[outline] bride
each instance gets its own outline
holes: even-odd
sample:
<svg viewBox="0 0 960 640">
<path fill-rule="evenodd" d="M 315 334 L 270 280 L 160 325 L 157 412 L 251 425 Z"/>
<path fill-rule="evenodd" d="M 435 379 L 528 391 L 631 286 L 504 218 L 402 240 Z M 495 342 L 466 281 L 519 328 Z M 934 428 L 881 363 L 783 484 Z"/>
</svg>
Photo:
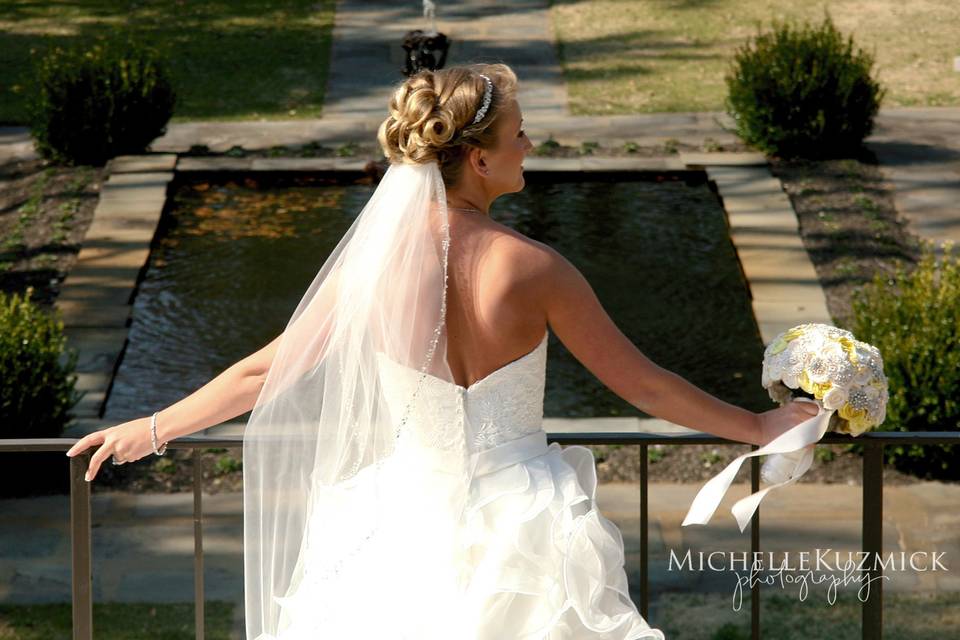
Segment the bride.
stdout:
<svg viewBox="0 0 960 640">
<path fill-rule="evenodd" d="M 735 441 L 763 445 L 817 413 L 814 404 L 794 403 L 759 414 L 725 403 L 650 361 L 613 323 L 582 274 L 557 251 L 493 220 L 488 213 L 495 198 L 524 188 L 523 161 L 532 146 L 523 129 L 515 74 L 504 64 L 457 67 L 414 75 L 396 89 L 377 136 L 391 164 L 370 200 L 320 269 L 281 335 L 189 396 L 151 416 L 95 432 L 77 441 L 68 456 L 99 444 L 89 463 L 88 481 L 110 455 L 116 465 L 163 452 L 166 442 L 252 411 L 244 433 L 244 558 L 247 637 L 251 640 L 338 638 L 617 640 L 665 637 L 643 619 L 628 595 L 622 534 L 597 508 L 595 460 L 587 447 L 548 445 L 542 425 L 546 353 L 551 334 L 611 390 L 647 414 Z"/>
</svg>

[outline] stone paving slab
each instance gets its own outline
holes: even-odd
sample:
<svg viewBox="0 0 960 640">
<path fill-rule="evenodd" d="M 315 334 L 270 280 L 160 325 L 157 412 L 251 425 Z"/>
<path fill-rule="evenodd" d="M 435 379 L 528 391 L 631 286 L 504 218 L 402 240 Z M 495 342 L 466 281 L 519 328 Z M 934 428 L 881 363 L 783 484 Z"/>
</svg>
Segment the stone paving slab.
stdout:
<svg viewBox="0 0 960 640">
<path fill-rule="evenodd" d="M 581 159 L 582 172 L 609 171 L 650 172 L 687 170 L 688 168 L 679 158 L 671 157 L 640 157 L 636 158 L 626 157 L 598 157 L 588 156 Z M 553 170 L 550 163 L 545 163 L 545 170 Z M 525 160 L 524 164 L 525 170 L 528 164 Z"/>
<path fill-rule="evenodd" d="M 104 217 L 138 217 L 142 216 L 153 221 L 154 226 L 159 218 L 166 200 L 165 194 L 161 197 L 159 192 L 154 192 L 139 198 L 127 197 L 119 198 L 109 197 L 100 199 L 95 210 L 94 217 L 95 221 Z"/>
<path fill-rule="evenodd" d="M 781 230 L 786 232 L 799 233 L 799 225 L 795 214 L 788 202 L 784 202 L 779 198 L 735 198 L 726 197 L 726 193 L 722 188 L 720 192 L 724 194 L 723 203 L 727 213 L 730 227 L 745 229 Z"/>
<path fill-rule="evenodd" d="M 92 286 L 98 286 L 110 289 L 116 289 L 126 287 L 130 292 L 136 283 L 140 267 L 120 267 L 81 265 L 70 271 L 62 287 L 61 292 L 58 298 L 65 299 L 71 295 L 66 285 L 68 279 L 71 289 L 74 285 L 84 288 L 88 288 Z"/>
<path fill-rule="evenodd" d="M 731 226 L 730 230 L 732 239 L 736 247 L 769 248 L 773 250 L 785 249 L 790 250 L 805 250 L 802 240 L 794 230 L 787 228 L 771 228 L 743 226 Z"/>
<path fill-rule="evenodd" d="M 254 171 L 333 171 L 336 167 L 336 158 L 254 158 L 250 168 Z"/>
<path fill-rule="evenodd" d="M 127 330 L 123 328 L 115 328 L 101 327 L 87 328 L 74 326 L 64 328 L 68 348 L 76 348 L 78 354 L 77 371 L 86 372 L 97 372 L 112 373 L 116 363 L 122 352 L 127 336 Z"/>
<path fill-rule="evenodd" d="M 802 283 L 819 286 L 819 280 L 814 268 L 807 254 L 794 251 L 785 250 L 771 251 L 766 249 L 738 248 L 738 252 L 745 274 L 751 283 L 766 280 L 777 281 L 788 277 L 790 282 Z"/>
<path fill-rule="evenodd" d="M 803 300 L 759 300 L 753 299 L 752 306 L 756 318 L 764 318 L 769 330 L 765 332 L 761 329 L 765 344 L 769 344 L 782 330 L 777 330 L 778 326 L 788 329 L 799 324 L 813 322 L 827 323 L 821 315 L 819 300 L 814 300 L 813 304 Z"/>
<path fill-rule="evenodd" d="M 167 186 L 151 185 L 114 185 L 107 183 L 102 186 L 100 194 L 100 204 L 115 202 L 121 206 L 127 206 L 131 204 L 138 205 L 158 203 L 162 205 L 166 198 L 167 192 Z M 125 175 L 137 175 L 135 174 L 121 174 Z"/>
<path fill-rule="evenodd" d="M 88 228 L 84 243 L 90 242 L 103 247 L 108 244 L 121 245 L 125 243 L 149 243 L 155 235 L 156 227 L 151 227 L 147 218 L 139 221 L 135 218 L 123 218 L 119 216 L 104 216 L 95 219 Z"/>
<path fill-rule="evenodd" d="M 201 171 L 248 171 L 252 169 L 254 158 L 230 158 L 208 157 L 184 157 L 179 160 L 177 167 L 178 171 L 182 172 Z"/>
<path fill-rule="evenodd" d="M 177 162 L 177 154 L 155 154 L 151 155 L 132 155 L 118 156 L 110 160 L 107 166 L 112 178 L 119 174 L 131 172 L 137 173 L 173 171 Z"/>
<path fill-rule="evenodd" d="M 69 288 L 65 288 L 58 297 L 58 301 L 69 301 L 78 303 L 85 302 L 101 304 L 107 304 L 124 305 L 129 304 L 133 287 L 136 283 L 135 279 L 123 278 L 115 278 L 115 285 L 105 286 L 99 277 L 93 284 L 87 285 L 79 284 L 75 279 Z"/>
<path fill-rule="evenodd" d="M 768 162 L 764 154 L 760 153 L 723 152 L 701 153 L 680 152 L 680 158 L 683 163 L 689 166 L 709 166 L 714 169 L 719 167 L 734 166 L 767 166 Z"/>
<path fill-rule="evenodd" d="M 68 299 L 57 305 L 66 326 L 73 327 L 96 328 L 102 327 L 117 328 L 123 328 L 128 326 L 130 319 L 132 307 L 128 305 L 108 305 L 96 302 Z"/>
<path fill-rule="evenodd" d="M 149 255 L 149 247 L 128 243 L 103 242 L 98 244 L 91 241 L 85 243 L 78 256 L 78 261 L 83 261 L 87 267 L 105 266 L 118 267 L 139 268 L 144 265 Z"/>
<path fill-rule="evenodd" d="M 752 306 L 762 342 L 767 345 L 779 334 L 802 321 L 833 324 L 819 278 L 800 237 L 798 219 L 778 179 L 771 175 L 767 166 L 748 166 L 752 158 L 744 157 L 742 166 L 737 166 L 736 154 L 724 158 L 726 166 L 711 166 L 707 154 L 701 154 L 696 160 L 703 162 L 708 175 L 716 184 L 726 212 L 732 241 L 738 256 L 752 302 Z M 797 307 L 803 307 L 803 321 L 794 312 Z"/>
</svg>

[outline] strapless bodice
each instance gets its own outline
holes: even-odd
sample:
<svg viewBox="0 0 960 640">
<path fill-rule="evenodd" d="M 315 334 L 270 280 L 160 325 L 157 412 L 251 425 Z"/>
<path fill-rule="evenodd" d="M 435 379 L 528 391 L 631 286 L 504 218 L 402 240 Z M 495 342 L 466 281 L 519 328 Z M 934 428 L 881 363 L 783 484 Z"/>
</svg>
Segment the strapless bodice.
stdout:
<svg viewBox="0 0 960 640">
<path fill-rule="evenodd" d="M 426 374 L 399 435 L 400 441 L 443 451 L 482 451 L 541 430 L 542 426 L 548 330 L 537 347 L 519 358 L 508 363 L 467 387 Z M 399 422 L 422 373 L 378 353 L 382 388 L 395 424 Z"/>
</svg>

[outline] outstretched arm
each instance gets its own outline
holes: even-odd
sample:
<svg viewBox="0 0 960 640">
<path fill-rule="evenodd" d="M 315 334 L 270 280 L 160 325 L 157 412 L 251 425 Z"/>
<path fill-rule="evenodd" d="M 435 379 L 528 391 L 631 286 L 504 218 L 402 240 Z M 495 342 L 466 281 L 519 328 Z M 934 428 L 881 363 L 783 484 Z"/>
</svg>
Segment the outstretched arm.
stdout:
<svg viewBox="0 0 960 640">
<path fill-rule="evenodd" d="M 537 278 L 540 284 L 536 288 L 551 328 L 571 353 L 605 385 L 623 399 L 646 413 L 679 425 L 739 442 L 762 445 L 796 424 L 810 417 L 815 408 L 808 403 L 795 403 L 761 414 L 730 404 L 698 388 L 680 376 L 659 366 L 644 355 L 618 328 L 603 308 L 589 283 L 576 267 L 550 247 L 544 244 Z"/>
<path fill-rule="evenodd" d="M 336 275 L 332 274 L 317 293 L 312 304 L 294 323 L 264 347 L 235 363 L 197 390 L 161 411 L 157 417 L 158 445 L 224 422 L 253 409 L 262 391 L 267 374 L 276 356 L 282 336 L 289 335 L 294 344 L 309 344 L 313 337 L 321 334 L 319 350 L 325 347 L 327 328 L 324 321 L 328 316 L 327 312 L 336 293 L 337 283 Z M 93 432 L 80 439 L 68 450 L 67 455 L 72 457 L 95 445 L 101 445 L 91 458 L 87 479 L 92 480 L 104 460 L 111 455 L 124 462 L 132 462 L 152 453 L 153 449 L 150 428 L 151 417 L 144 417 Z M 309 368 L 316 359 L 304 358 L 297 361 L 298 367 Z"/>
</svg>

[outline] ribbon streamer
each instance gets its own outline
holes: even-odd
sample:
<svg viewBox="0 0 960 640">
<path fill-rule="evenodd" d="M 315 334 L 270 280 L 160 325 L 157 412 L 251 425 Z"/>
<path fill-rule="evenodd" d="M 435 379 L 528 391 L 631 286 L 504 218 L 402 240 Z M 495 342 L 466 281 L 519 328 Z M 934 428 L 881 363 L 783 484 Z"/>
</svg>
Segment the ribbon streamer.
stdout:
<svg viewBox="0 0 960 640">
<path fill-rule="evenodd" d="M 742 533 L 765 495 L 774 489 L 794 483 L 810 468 L 813 460 L 814 444 L 823 437 L 834 410 L 825 409 L 820 403 L 808 398 L 794 398 L 793 401 L 813 402 L 819 409 L 818 414 L 796 425 L 759 449 L 742 454 L 728 464 L 726 468 L 704 484 L 695 498 L 681 526 L 692 524 L 707 524 L 722 500 L 743 462 L 750 457 L 773 454 L 786 454 L 803 450 L 802 456 L 783 458 L 795 463 L 794 469 L 786 480 L 771 485 L 736 502 L 731 510 Z"/>
</svg>

